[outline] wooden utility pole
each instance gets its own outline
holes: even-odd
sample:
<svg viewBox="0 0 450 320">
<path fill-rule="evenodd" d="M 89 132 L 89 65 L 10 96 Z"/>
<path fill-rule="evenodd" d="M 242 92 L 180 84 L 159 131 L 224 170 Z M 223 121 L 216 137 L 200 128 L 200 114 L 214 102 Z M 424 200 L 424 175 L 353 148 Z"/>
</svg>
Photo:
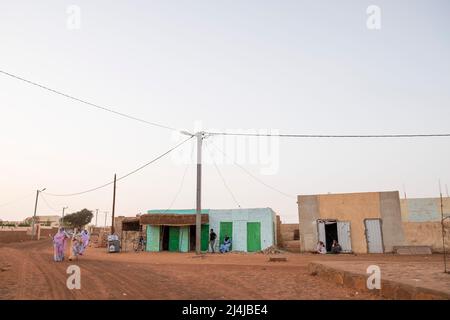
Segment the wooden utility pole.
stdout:
<svg viewBox="0 0 450 320">
<path fill-rule="evenodd" d="M 41 192 L 46 190 L 46 188 L 45 188 L 41 190 L 37 190 L 36 195 L 34 210 L 34 212 L 32 222 L 32 240 L 34 240 L 35 236 L 35 224 L 37 209 L 39 194 Z"/>
<path fill-rule="evenodd" d="M 60 226 L 63 226 L 64 224 L 65 209 L 69 208 L 66 206 L 65 205 L 62 209 L 62 217 L 60 221 Z"/>
<path fill-rule="evenodd" d="M 111 234 L 114 234 L 115 231 L 114 226 L 115 208 L 115 204 L 116 188 L 116 173 L 114 176 L 113 199 L 112 210 L 112 221 L 111 230 Z"/>
<path fill-rule="evenodd" d="M 196 133 L 197 139 L 197 177 L 196 200 L 196 254 L 201 254 L 201 186 L 202 164 L 202 141 L 204 133 L 201 132 Z"/>
</svg>

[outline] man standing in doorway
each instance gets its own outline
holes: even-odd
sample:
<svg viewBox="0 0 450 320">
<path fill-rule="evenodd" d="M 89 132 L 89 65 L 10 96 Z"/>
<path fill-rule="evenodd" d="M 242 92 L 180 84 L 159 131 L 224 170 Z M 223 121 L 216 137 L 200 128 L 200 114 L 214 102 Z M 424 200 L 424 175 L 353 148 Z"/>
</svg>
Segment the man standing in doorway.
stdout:
<svg viewBox="0 0 450 320">
<path fill-rule="evenodd" d="M 209 241 L 209 245 L 211 249 L 211 252 L 214 253 L 215 253 L 214 247 L 215 247 L 216 234 L 213 229 L 210 230 Z"/>
</svg>

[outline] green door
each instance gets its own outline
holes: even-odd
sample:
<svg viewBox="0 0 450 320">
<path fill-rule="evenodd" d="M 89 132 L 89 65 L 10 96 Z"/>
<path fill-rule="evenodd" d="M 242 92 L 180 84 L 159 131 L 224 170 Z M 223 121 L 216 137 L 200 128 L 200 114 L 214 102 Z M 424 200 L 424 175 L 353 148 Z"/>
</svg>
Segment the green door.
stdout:
<svg viewBox="0 0 450 320">
<path fill-rule="evenodd" d="M 249 252 L 253 252 L 260 251 L 261 249 L 261 237 L 260 222 L 247 222 L 247 251 Z"/>
<path fill-rule="evenodd" d="M 171 227 L 173 226 L 169 227 L 169 251 L 179 251 L 179 243 L 180 239 L 179 234 L 179 227 Z"/>
<path fill-rule="evenodd" d="M 224 241 L 225 236 L 228 235 L 228 238 L 229 236 L 232 242 L 232 222 L 220 222 L 219 242 L 218 246 L 219 245 L 222 244 Z M 231 245 L 230 250 L 232 250 L 232 246 Z"/>
<path fill-rule="evenodd" d="M 205 224 L 201 225 L 201 251 L 208 251 L 209 239 L 209 224 Z"/>
<path fill-rule="evenodd" d="M 147 246 L 146 250 L 152 252 L 156 252 L 160 251 L 160 226 L 147 225 Z"/>
</svg>

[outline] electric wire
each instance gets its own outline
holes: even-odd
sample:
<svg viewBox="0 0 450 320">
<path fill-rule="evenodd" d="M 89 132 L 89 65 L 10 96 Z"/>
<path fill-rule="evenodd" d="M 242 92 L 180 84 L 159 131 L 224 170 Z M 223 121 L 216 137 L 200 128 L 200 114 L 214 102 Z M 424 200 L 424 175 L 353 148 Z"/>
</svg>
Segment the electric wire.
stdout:
<svg viewBox="0 0 450 320">
<path fill-rule="evenodd" d="M 129 176 L 143 169 L 149 165 L 164 157 L 165 156 L 185 143 L 189 140 L 193 138 L 193 136 L 192 136 L 184 140 L 167 151 L 148 162 L 143 165 L 124 175 L 116 179 L 116 183 L 117 182 L 124 179 Z M 104 184 L 97 187 L 93 188 L 83 191 L 74 193 L 60 194 L 56 194 L 45 192 L 41 192 L 47 195 L 54 196 L 62 197 L 69 196 L 74 196 L 83 194 L 95 191 L 110 185 L 114 183 L 114 181 L 110 181 L 110 182 Z"/>
<path fill-rule="evenodd" d="M 250 133 L 241 133 L 219 132 L 206 132 L 212 136 L 216 135 L 229 136 L 238 136 L 261 137 L 272 137 L 295 138 L 416 138 L 439 137 L 450 137 L 450 133 L 428 134 L 386 134 L 354 135 L 334 135 L 312 134 L 278 134 Z"/>
<path fill-rule="evenodd" d="M 114 110 L 108 107 L 102 106 L 76 97 L 62 92 L 32 81 L 7 72 L 0 69 L 0 73 L 38 87 L 39 87 L 48 91 L 59 95 L 79 102 L 111 113 L 133 120 L 150 125 L 179 132 L 180 130 L 169 126 L 160 124 L 153 122 L 147 121 L 147 120 L 130 115 Z"/>
<path fill-rule="evenodd" d="M 233 164 L 237 166 L 248 175 L 258 182 L 262 184 L 268 188 L 289 198 L 293 198 L 295 199 L 297 198 L 293 195 L 291 195 L 280 190 L 266 183 L 257 177 L 240 165 L 235 161 L 231 159 L 233 162 Z M 211 144 L 211 145 L 223 154 L 226 158 L 230 159 L 225 153 L 224 151 L 223 151 L 212 143 Z"/>
<path fill-rule="evenodd" d="M 231 189 L 228 185 L 219 168 L 217 164 L 214 159 L 213 155 L 211 153 L 209 148 L 207 144 L 205 142 L 205 146 L 210 156 L 218 174 L 220 177 L 225 187 L 231 196 L 238 208 L 241 208 L 241 206 L 239 202 L 237 200 L 234 194 Z"/>
<path fill-rule="evenodd" d="M 163 211 L 162 213 L 166 213 L 172 208 L 179 196 L 183 188 L 185 180 L 189 167 L 191 167 L 191 163 L 188 163 L 185 168 L 180 184 L 178 189 L 168 208 Z M 191 162 L 193 160 L 194 144 L 192 144 L 190 158 Z"/>
<path fill-rule="evenodd" d="M 57 212 L 60 211 L 56 209 L 52 206 L 51 206 L 47 200 L 42 193 L 42 191 L 40 196 L 44 203 L 51 211 Z"/>
<path fill-rule="evenodd" d="M 19 201 L 30 197 L 34 194 L 35 194 L 35 191 L 32 192 L 26 195 L 19 198 L 17 198 L 15 199 L 2 204 L 0 204 L 0 207 L 8 206 L 9 205 Z"/>
</svg>

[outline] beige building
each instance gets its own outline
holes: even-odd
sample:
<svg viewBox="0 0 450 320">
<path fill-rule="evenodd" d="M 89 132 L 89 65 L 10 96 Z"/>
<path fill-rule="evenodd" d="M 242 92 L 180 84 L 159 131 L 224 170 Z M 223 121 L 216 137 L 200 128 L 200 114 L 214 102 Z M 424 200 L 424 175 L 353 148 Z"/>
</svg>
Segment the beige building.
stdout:
<svg viewBox="0 0 450 320">
<path fill-rule="evenodd" d="M 442 222 L 442 214 L 445 219 L 444 228 L 446 249 L 450 250 L 450 197 L 443 197 L 441 209 L 441 198 L 409 198 L 400 200 L 403 227 L 407 243 L 412 246 L 429 246 L 435 252 L 443 252 Z"/>
<path fill-rule="evenodd" d="M 318 241 L 324 241 L 329 252 L 333 240 L 338 240 L 344 252 L 365 253 L 377 253 L 392 252 L 395 246 L 401 246 L 406 244 L 402 223 L 399 194 L 397 190 L 388 192 L 376 192 L 314 195 L 298 195 L 300 240 L 301 252 L 315 251 Z"/>
<path fill-rule="evenodd" d="M 46 216 L 40 215 L 42 216 L 36 216 L 36 218 L 35 223 L 36 223 L 42 226 L 48 226 L 55 227 L 59 226 L 61 217 L 57 215 L 44 215 Z M 25 219 L 24 222 L 31 224 L 33 217 L 29 217 Z"/>
</svg>

